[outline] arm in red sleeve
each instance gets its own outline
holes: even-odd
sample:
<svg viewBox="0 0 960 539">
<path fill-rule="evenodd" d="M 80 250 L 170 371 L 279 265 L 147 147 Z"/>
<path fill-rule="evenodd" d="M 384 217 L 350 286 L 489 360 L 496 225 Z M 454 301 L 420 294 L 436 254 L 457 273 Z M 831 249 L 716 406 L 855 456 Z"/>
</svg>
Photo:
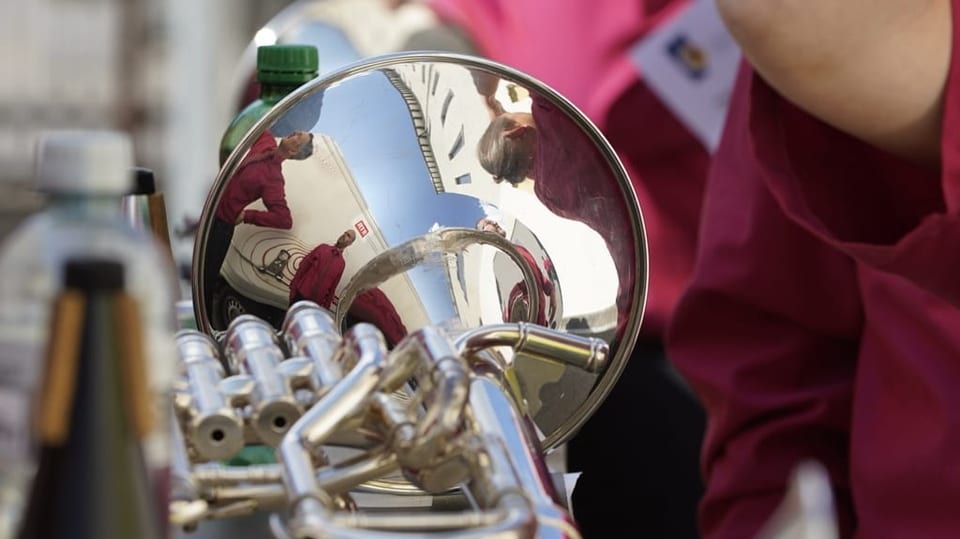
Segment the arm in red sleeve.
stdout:
<svg viewBox="0 0 960 539">
<path fill-rule="evenodd" d="M 680 303 L 668 335 L 668 354 L 703 400 L 709 419 L 701 460 L 707 488 L 699 511 L 703 539 L 747 539 L 755 536 L 784 495 L 791 471 L 800 460 L 811 458 L 821 461 L 831 473 L 846 534 L 850 532 L 852 509 L 846 477 L 852 387 L 862 318 L 854 263 L 787 219 L 757 174 L 751 149 L 744 141 L 747 134 L 745 121 L 746 93 L 740 91 L 732 107 L 724 140 L 717 154 L 706 195 L 697 264 L 693 280 Z"/>
<path fill-rule="evenodd" d="M 293 223 L 291 214 L 285 198 L 283 175 L 277 170 L 275 174 L 271 174 L 266 177 L 262 185 L 261 199 L 267 210 L 255 210 L 249 209 L 245 211 L 244 222 L 259 226 L 283 229 L 290 229 Z"/>
<path fill-rule="evenodd" d="M 947 58 L 936 84 L 911 72 L 909 78 L 917 87 L 932 88 L 943 107 L 925 107 L 937 113 L 935 125 L 929 126 L 940 142 L 940 168 L 920 166 L 873 147 L 863 140 L 894 150 L 857 129 L 840 130 L 829 125 L 844 127 L 825 111 L 785 91 L 783 80 L 767 75 L 772 84 L 801 106 L 789 102 L 760 80 L 753 83 L 751 129 L 763 176 L 788 216 L 820 238 L 862 262 L 904 278 L 956 306 L 960 306 L 960 280 L 956 276 L 960 258 L 960 178 L 960 62 L 960 54 L 947 55 L 948 49 L 960 50 L 960 0 L 926 2 L 923 10 L 911 11 L 907 5 L 882 7 L 902 9 L 913 16 L 936 9 L 935 24 L 943 26 L 941 33 L 928 39 L 938 54 Z M 878 106 L 869 99 L 860 100 L 861 92 L 875 93 L 875 97 L 905 103 L 911 100 L 905 92 L 891 91 L 897 84 L 864 85 L 868 77 L 853 77 L 857 92 L 840 92 L 834 96 L 841 111 L 851 102 L 866 103 L 866 118 L 871 126 L 898 137 L 905 131 L 883 127 L 894 115 L 886 113 L 899 105 Z M 878 80 L 903 76 L 890 71 L 890 56 L 882 56 L 876 67 Z M 827 46 L 845 62 L 866 63 L 857 51 Z M 838 88 L 829 76 L 802 78 L 806 81 Z M 929 58 L 912 46 L 901 49 L 929 63 Z M 949 8 L 952 3 L 953 35 L 949 36 Z M 796 1 L 796 9 L 806 10 L 811 7 Z M 916 26 L 903 35 L 916 33 Z M 824 7 L 836 5 L 817 1 Z"/>
<path fill-rule="evenodd" d="M 758 79 L 752 85 L 751 133 L 762 175 L 787 215 L 816 236 L 864 263 L 905 278 L 956 306 L 960 306 L 960 280 L 956 276 L 960 259 L 960 185 L 960 137 L 955 126 L 960 124 L 960 86 L 952 78 L 947 99 L 941 170 L 919 166 L 884 152 L 827 125 L 787 101 Z M 960 59 L 955 59 L 955 68 L 960 67 Z"/>
</svg>

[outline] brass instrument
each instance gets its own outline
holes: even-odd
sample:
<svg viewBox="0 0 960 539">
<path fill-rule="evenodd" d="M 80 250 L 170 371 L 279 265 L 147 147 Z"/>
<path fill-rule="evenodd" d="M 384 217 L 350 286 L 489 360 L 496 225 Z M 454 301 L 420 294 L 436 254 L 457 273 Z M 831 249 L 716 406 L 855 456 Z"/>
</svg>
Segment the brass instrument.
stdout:
<svg viewBox="0 0 960 539">
<path fill-rule="evenodd" d="M 172 520 L 189 528 L 202 520 L 266 510 L 280 511 L 270 524 L 276 537 L 405 537 L 417 533 L 440 537 L 574 537 L 578 534 L 543 461 L 544 450 L 563 443 L 600 403 L 620 372 L 638 332 L 645 294 L 646 254 L 641 215 L 630 182 L 612 150 L 591 124 L 563 98 L 535 80 L 498 64 L 470 57 L 441 54 L 411 54 L 373 58 L 307 84 L 285 100 L 253 128 L 223 168 L 205 208 L 195 259 L 195 302 L 200 332 L 186 330 L 177 337 L 183 371 L 176 400 L 180 428 Z M 257 140 L 276 148 L 299 140 L 297 132 L 311 133 L 309 157 L 289 157 L 271 169 L 280 171 L 293 226 L 287 230 L 253 223 L 233 226 L 224 260 L 209 259 L 210 246 L 219 240 L 218 209 L 263 157 L 248 151 Z M 497 181 L 480 161 L 478 144 L 496 114 L 518 115 L 538 130 L 536 166 L 515 184 Z M 429 497 L 448 500 L 448 511 L 401 510 L 369 513 L 355 498 L 366 492 L 407 499 Z M 222 463 L 250 443 L 275 448 L 276 463 L 240 467 Z M 257 200 L 246 211 L 270 212 L 270 200 Z M 477 229 L 478 222 L 497 220 L 496 231 Z"/>
<path fill-rule="evenodd" d="M 323 75 L 290 95 L 254 126 L 226 162 L 205 205 L 194 256 L 194 301 L 199 331 L 181 331 L 177 339 L 182 375 L 177 388 L 171 521 L 189 530 L 203 521 L 271 511 L 270 531 L 277 538 L 574 538 L 580 536 L 545 463 L 545 454 L 568 440 L 602 402 L 623 369 L 639 332 L 646 295 L 647 251 L 642 216 L 632 184 L 613 150 L 591 122 L 562 96 L 527 75 L 487 60 L 447 53 L 393 54 L 370 58 L 354 32 L 330 32 L 342 23 L 323 18 L 361 0 L 300 2 L 269 25 L 279 41 L 299 40 L 361 61 L 333 69 L 321 60 Z M 232 200 L 264 169 L 281 176 L 283 197 L 293 226 L 275 229 L 256 217 L 278 210 L 278 200 L 264 197 L 246 205 L 242 225 L 221 219 Z M 233 466 L 224 463 L 246 445 L 273 447 L 274 463 Z M 490 158 L 492 146 L 517 143 L 526 151 L 501 170 Z"/>
</svg>

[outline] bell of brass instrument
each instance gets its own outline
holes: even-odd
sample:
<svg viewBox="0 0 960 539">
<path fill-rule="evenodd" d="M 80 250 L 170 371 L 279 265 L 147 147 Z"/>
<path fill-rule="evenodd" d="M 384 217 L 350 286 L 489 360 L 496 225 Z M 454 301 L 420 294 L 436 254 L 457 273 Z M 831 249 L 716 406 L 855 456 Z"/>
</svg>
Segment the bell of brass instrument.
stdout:
<svg viewBox="0 0 960 539">
<path fill-rule="evenodd" d="M 183 376 L 177 392 L 178 423 L 171 520 L 187 528 L 208 520 L 267 511 L 275 537 L 579 537 L 547 467 L 544 454 L 567 440 L 601 403 L 624 367 L 640 327 L 646 291 L 646 244 L 641 213 L 630 180 L 609 144 L 579 111 L 544 84 L 505 66 L 465 55 L 422 53 L 369 57 L 398 49 L 413 34 L 435 23 L 420 7 L 405 6 L 403 24 L 383 25 L 388 44 L 375 45 L 370 29 L 391 17 L 380 0 L 298 2 L 267 26 L 278 42 L 311 43 L 321 50 L 323 76 L 296 90 L 254 126 L 224 165 L 206 202 L 194 255 L 194 303 L 199 331 L 177 337 Z M 272 447 L 276 462 L 239 467 L 225 464 L 244 444 Z M 266 175 L 276 180 L 271 195 L 246 200 L 245 194 Z M 369 8 L 366 26 L 346 22 L 361 5 Z"/>
<path fill-rule="evenodd" d="M 574 538 L 580 535 L 546 466 L 545 454 L 568 439 L 602 402 L 622 370 L 639 332 L 646 292 L 646 239 L 639 207 L 628 176 L 605 140 L 582 114 L 544 84 L 507 67 L 467 56 L 417 53 L 378 57 L 410 46 L 438 23 L 424 6 L 413 3 L 393 12 L 384 0 L 298 0 L 266 25 L 258 36 L 269 42 L 313 44 L 321 51 L 321 77 L 293 93 L 255 126 L 226 162 L 206 203 L 194 256 L 194 305 L 200 330 L 177 336 L 183 376 L 178 387 L 170 520 L 188 529 L 200 522 L 270 512 L 270 531 L 277 538 Z M 764 539 L 833 539 L 838 536 L 826 472 L 813 463 L 798 467 L 787 496 L 760 536 Z M 252 169 L 270 169 L 281 176 L 283 196 L 244 200 L 237 193 L 251 186 Z M 240 206 L 264 217 L 286 208 L 293 225 L 277 228 L 262 218 L 218 223 L 217 210 Z M 274 450 L 275 462 L 245 466 L 225 465 L 246 444 L 262 444 Z M 239 87 L 246 88 L 254 71 L 255 46 L 251 44 L 241 65 Z M 450 43 L 439 48 L 469 50 L 468 43 Z"/>
</svg>

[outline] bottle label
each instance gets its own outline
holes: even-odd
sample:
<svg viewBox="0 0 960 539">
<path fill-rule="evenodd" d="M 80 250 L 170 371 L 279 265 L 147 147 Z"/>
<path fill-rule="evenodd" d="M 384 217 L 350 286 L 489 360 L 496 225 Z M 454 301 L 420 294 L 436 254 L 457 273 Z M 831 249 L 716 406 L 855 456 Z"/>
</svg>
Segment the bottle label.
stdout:
<svg viewBox="0 0 960 539">
<path fill-rule="evenodd" d="M 37 307 L 38 302 L 30 302 L 12 300 L 0 308 L 0 387 L 13 388 L 27 392 L 34 387 L 38 381 L 38 376 L 42 369 L 43 353 L 42 349 L 47 337 L 46 318 Z"/>
<path fill-rule="evenodd" d="M 0 470 L 9 470 L 15 466 L 20 466 L 27 457 L 30 445 L 29 410 L 30 401 L 29 393 L 18 389 L 7 387 L 0 387 Z"/>
</svg>

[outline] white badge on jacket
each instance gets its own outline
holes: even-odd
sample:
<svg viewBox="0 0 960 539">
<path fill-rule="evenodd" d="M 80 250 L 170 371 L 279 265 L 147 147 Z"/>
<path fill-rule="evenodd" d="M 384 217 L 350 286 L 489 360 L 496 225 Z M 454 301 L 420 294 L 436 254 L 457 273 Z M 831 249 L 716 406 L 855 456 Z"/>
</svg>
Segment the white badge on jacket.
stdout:
<svg viewBox="0 0 960 539">
<path fill-rule="evenodd" d="M 713 0 L 693 0 L 688 7 L 639 41 L 631 50 L 631 58 L 639 68 L 641 76 L 649 87 L 706 147 L 711 153 L 716 148 L 721 136 L 727 108 L 734 84 L 740 57 L 739 48 L 724 26 Z"/>
</svg>

